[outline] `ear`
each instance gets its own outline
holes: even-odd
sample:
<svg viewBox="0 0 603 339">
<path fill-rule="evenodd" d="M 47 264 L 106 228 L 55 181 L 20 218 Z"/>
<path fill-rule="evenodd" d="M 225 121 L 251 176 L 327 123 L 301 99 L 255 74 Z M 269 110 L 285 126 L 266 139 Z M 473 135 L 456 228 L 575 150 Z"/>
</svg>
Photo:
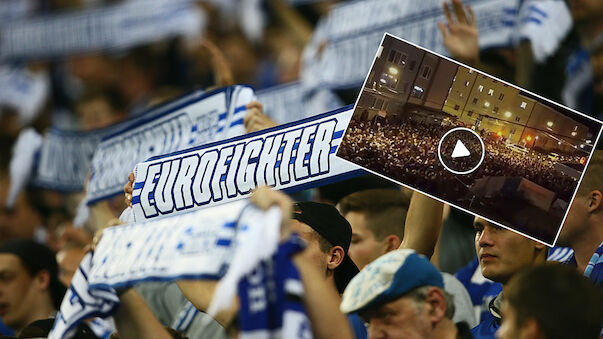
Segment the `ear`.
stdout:
<svg viewBox="0 0 603 339">
<path fill-rule="evenodd" d="M 588 203 L 589 201 L 588 209 L 588 213 L 592 213 L 603 208 L 603 195 L 601 191 L 597 190 L 592 190 L 588 195 Z"/>
<path fill-rule="evenodd" d="M 50 281 L 50 273 L 46 270 L 41 270 L 41 271 L 37 273 L 34 279 L 34 281 L 37 287 L 40 291 L 44 291 L 49 289 Z"/>
<path fill-rule="evenodd" d="M 342 262 L 345 256 L 345 252 L 341 246 L 333 246 L 330 250 L 329 255 L 327 259 L 327 268 L 331 270 L 333 270 L 339 266 Z"/>
<path fill-rule="evenodd" d="M 429 306 L 429 315 L 432 326 L 436 326 L 445 316 L 446 311 L 447 307 L 445 298 L 442 290 L 436 287 L 432 287 L 428 290 L 425 301 Z"/>
<path fill-rule="evenodd" d="M 400 238 L 396 235 L 393 234 L 389 234 L 383 241 L 383 250 L 382 254 L 384 254 L 394 250 L 398 249 L 401 243 L 401 242 Z"/>
</svg>

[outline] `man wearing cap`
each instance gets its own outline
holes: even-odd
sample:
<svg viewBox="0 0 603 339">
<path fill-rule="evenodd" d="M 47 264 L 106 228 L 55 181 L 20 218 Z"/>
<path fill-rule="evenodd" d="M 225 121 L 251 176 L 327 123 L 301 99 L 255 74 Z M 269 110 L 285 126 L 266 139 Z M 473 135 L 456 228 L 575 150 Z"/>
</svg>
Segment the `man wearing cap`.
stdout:
<svg viewBox="0 0 603 339">
<path fill-rule="evenodd" d="M 352 236 L 352 232 L 350 224 L 333 206 L 321 203 L 305 201 L 307 202 L 298 202 L 293 205 L 293 211 L 290 226 L 291 231 L 296 233 L 308 244 L 303 253 L 309 258 L 310 262 L 315 263 L 326 278 L 328 284 L 333 283 L 339 293 L 343 293 L 348 283 L 358 272 L 358 268 L 350 258 L 348 252 Z M 367 338 L 366 329 L 361 319 L 356 314 L 347 316 L 356 338 Z"/>
<path fill-rule="evenodd" d="M 350 280 L 358 273 L 358 269 L 348 255 L 348 251 L 351 241 L 352 233 L 350 225 L 333 206 L 325 204 L 306 201 L 308 202 L 298 202 L 293 205 L 293 212 L 291 224 L 291 231 L 295 232 L 307 242 L 308 246 L 305 252 L 317 264 L 328 280 L 334 283 L 338 291 L 342 293 Z"/>
<path fill-rule="evenodd" d="M 387 253 L 369 264 L 357 275 L 352 279 L 345 290 L 340 308 L 345 314 L 358 313 L 369 323 L 368 332 L 370 339 L 385 338 L 473 338 L 467 324 L 463 323 L 455 324 L 452 320 L 454 313 L 454 306 L 451 295 L 444 291 L 444 283 L 441 273 L 423 256 L 410 249 L 401 249 Z"/>
<path fill-rule="evenodd" d="M 45 246 L 31 240 L 20 239 L 7 241 L 0 249 L 0 316 L 6 325 L 18 333 L 27 325 L 33 321 L 53 317 L 61 302 L 66 290 L 65 286 L 58 280 L 58 266 L 53 252 Z"/>
</svg>

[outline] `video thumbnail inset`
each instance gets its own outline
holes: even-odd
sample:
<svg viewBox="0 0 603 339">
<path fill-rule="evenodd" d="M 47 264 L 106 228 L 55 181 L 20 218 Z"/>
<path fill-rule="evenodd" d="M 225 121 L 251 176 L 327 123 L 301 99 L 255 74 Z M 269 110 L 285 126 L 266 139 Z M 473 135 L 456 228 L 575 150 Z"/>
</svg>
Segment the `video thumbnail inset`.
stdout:
<svg viewBox="0 0 603 339">
<path fill-rule="evenodd" d="M 544 99 L 485 74 L 386 34 L 357 101 L 353 115 L 338 151 L 337 156 L 391 179 L 547 244 L 553 245 L 585 168 L 601 132 L 601 122 Z"/>
</svg>

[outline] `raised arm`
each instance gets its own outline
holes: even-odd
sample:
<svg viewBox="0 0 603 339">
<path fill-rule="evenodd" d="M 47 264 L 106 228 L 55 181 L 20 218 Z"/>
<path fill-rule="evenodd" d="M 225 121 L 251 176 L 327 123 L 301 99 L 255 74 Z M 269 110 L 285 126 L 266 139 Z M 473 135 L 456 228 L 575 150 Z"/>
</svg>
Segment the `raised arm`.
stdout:
<svg viewBox="0 0 603 339">
<path fill-rule="evenodd" d="M 161 339 L 171 339 L 170 335 L 159 322 L 148 307 L 140 295 L 133 289 L 129 289 L 120 295 L 120 305 L 113 317 L 118 332 L 121 338 L 138 338 Z"/>
<path fill-rule="evenodd" d="M 416 191 L 412 194 L 405 224 L 404 236 L 401 244 L 399 248 L 408 248 L 413 249 L 418 253 L 422 254 L 429 258 L 433 256 L 442 226 L 443 203 L 429 197 Z"/>
</svg>

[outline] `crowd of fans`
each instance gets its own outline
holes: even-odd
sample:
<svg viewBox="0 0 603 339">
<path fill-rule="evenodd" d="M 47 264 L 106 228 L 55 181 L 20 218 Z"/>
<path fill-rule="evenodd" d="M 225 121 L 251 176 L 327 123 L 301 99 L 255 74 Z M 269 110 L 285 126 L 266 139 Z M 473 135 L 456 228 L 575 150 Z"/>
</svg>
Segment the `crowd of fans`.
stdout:
<svg viewBox="0 0 603 339">
<path fill-rule="evenodd" d="M 451 127 L 414 121 L 373 123 L 352 119 L 345 137 L 339 155 L 359 165 L 396 179 L 398 181 L 434 194 L 441 194 L 447 199 L 455 201 L 466 197 L 468 187 L 478 179 L 485 177 L 520 177 L 531 181 L 556 193 L 558 198 L 568 202 L 577 184 L 575 179 L 555 169 L 554 164 L 533 151 L 526 153 L 515 152 L 502 141 L 484 138 L 485 152 L 484 161 L 475 172 L 460 177 L 444 168 L 438 158 L 438 145 L 442 137 Z M 467 133 L 448 138 L 442 144 L 442 160 L 455 171 L 467 171 L 476 166 L 482 153 L 481 146 L 475 135 Z M 471 154 L 471 156 L 451 159 L 452 152 L 456 145 L 456 140 L 461 140 Z"/>
<path fill-rule="evenodd" d="M 603 267 L 598 259 L 603 253 L 603 205 L 602 158 L 598 150 L 579 189 L 559 238 L 559 251 L 476 217 L 472 225 L 458 220 L 459 211 L 450 214 L 450 207 L 416 192 L 411 194 L 397 186 L 384 191 L 371 190 L 374 178 L 343 183 L 339 199 L 326 199 L 323 186 L 291 197 L 269 190 L 256 194 L 254 203 L 263 208 L 276 204 L 284 212 L 283 229 L 296 231 L 308 248 L 291 258 L 305 289 L 303 301 L 314 338 L 442 338 L 456 335 L 463 338 L 493 338 L 500 327 L 500 338 L 598 338 L 603 324 Z M 234 9 L 247 6 L 254 1 L 195 1 L 205 13 L 206 29 L 197 40 L 175 37 L 125 50 L 84 53 L 6 65 L 24 67 L 31 73 L 48 75 L 49 93 L 35 118 L 25 121 L 17 108 L 0 104 L 0 335 L 24 337 L 47 337 L 72 277 L 103 228 L 118 224 L 116 220 L 131 201 L 133 177 L 124 178 L 126 197 L 111 198 L 92 205 L 88 222 L 80 229 L 72 224 L 85 192 L 62 193 L 37 187 L 27 187 L 10 207 L 6 203 L 11 179 L 8 173 L 13 147 L 19 133 L 30 126 L 42 134 L 50 128 L 84 132 L 102 128 L 137 115 L 146 109 L 195 89 L 209 89 L 236 84 L 250 84 L 257 90 L 299 80 L 302 52 L 318 22 L 340 1 L 299 1 L 269 0 L 258 3 L 266 23 L 260 40 L 248 35 Z M 449 126 L 416 122 L 351 121 L 338 155 L 367 168 L 452 201 L 471 199 L 470 186 L 476 179 L 488 176 L 522 177 L 556 193 L 559 199 L 570 202 L 577 180 L 555 170 L 553 163 L 534 153 L 520 154 L 511 150 L 502 141 L 485 138 L 486 158 L 478 170 L 462 178 L 445 170 L 438 161 L 437 145 Z M 603 66 L 601 49 L 596 45 L 603 33 L 603 5 L 600 0 L 567 0 L 567 6 L 575 24 L 551 58 L 537 64 L 522 45 L 479 52 L 477 25 L 471 9 L 457 0 L 444 4 L 445 21 L 439 25 L 450 56 L 549 98 L 569 104 L 565 99 L 573 93 L 573 106 L 592 116 L 601 116 Z M 210 317 L 206 312 L 216 281 L 169 283 L 119 291 L 120 306 L 112 319 L 88 319 L 76 330 L 75 338 L 217 338 L 236 337 L 240 322 L 235 311 Z M 0 0 L 0 16 L 28 18 L 121 3 L 114 0 Z M 455 267 L 448 273 L 469 272 L 468 279 L 443 272 L 440 258 L 459 255 L 442 245 L 472 227 L 469 243 L 474 241 L 473 260 L 467 267 Z M 250 103 L 244 125 L 249 133 L 276 125 L 262 110 L 262 103 Z M 198 311 L 190 328 L 177 331 L 171 328 L 190 300 Z M 575 70 L 584 66 L 591 74 L 578 92 L 564 91 L 565 84 L 577 79 Z M 564 267 L 544 265 L 547 257 L 559 257 L 566 252 Z M 356 91 L 336 92 L 346 104 L 354 103 Z M 581 159 L 562 157 L 565 162 L 579 163 Z M 466 142 L 473 155 L 477 144 Z M 370 288 L 374 293 L 369 297 L 361 293 Z M 443 145 L 448 156 L 453 145 Z M 319 201 L 295 203 L 291 199 Z M 508 302 L 500 291 L 510 292 Z M 549 299 L 542 305 L 535 298 Z M 453 160 L 473 163 L 475 159 Z M 549 285 L 544 277 L 557 282 Z"/>
</svg>

